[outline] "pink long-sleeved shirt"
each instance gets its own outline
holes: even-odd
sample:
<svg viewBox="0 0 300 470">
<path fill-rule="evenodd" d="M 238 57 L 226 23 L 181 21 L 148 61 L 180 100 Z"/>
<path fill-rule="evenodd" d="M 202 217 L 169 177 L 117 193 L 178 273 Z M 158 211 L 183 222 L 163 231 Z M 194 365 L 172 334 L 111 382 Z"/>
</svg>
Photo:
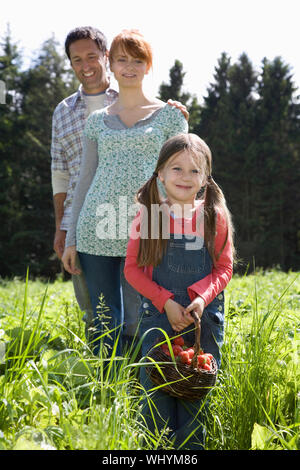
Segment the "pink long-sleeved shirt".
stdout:
<svg viewBox="0 0 300 470">
<path fill-rule="evenodd" d="M 140 213 L 138 213 L 132 224 L 131 235 L 128 243 L 124 273 L 126 279 L 140 294 L 149 299 L 158 310 L 163 313 L 165 304 L 169 298 L 175 298 L 172 292 L 157 284 L 152 278 L 153 266 L 138 267 L 137 260 L 140 239 L 139 235 L 140 221 Z M 233 263 L 232 256 L 232 248 L 228 238 L 225 246 L 210 274 L 188 287 L 187 291 L 192 302 L 198 296 L 202 297 L 207 305 L 226 287 L 232 276 Z M 203 238 L 204 231 L 203 222 L 203 202 L 201 201 L 194 214 L 193 219 L 176 219 L 170 218 L 170 233 L 196 234 Z M 224 215 L 218 212 L 217 221 L 217 227 L 215 241 L 215 252 L 217 256 L 226 240 L 228 227 Z M 202 223 L 196 225 L 196 221 L 199 216 Z"/>
</svg>

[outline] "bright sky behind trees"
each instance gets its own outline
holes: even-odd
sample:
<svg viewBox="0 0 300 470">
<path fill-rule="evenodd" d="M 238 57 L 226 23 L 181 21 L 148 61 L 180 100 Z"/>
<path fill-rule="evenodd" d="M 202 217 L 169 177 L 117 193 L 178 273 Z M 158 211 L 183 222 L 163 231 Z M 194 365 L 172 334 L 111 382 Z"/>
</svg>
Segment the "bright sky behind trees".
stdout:
<svg viewBox="0 0 300 470">
<path fill-rule="evenodd" d="M 53 35 L 62 46 L 69 30 L 79 25 L 94 25 L 105 33 L 109 41 L 124 28 L 137 28 L 143 33 L 153 46 L 154 54 L 154 64 L 153 71 L 147 79 L 146 85 L 149 91 L 156 93 L 162 81 L 168 82 L 170 68 L 176 59 L 181 60 L 185 73 L 185 89 L 198 96 L 200 103 L 207 87 L 213 79 L 214 68 L 222 52 L 227 52 L 234 63 L 244 51 L 258 70 L 262 60 L 265 56 L 270 60 L 277 56 L 281 56 L 285 63 L 289 64 L 297 86 L 300 87 L 299 21 L 300 5 L 299 0 L 128 0 L 112 0 L 105 2 L 98 0 L 90 0 L 86 2 L 75 0 L 52 0 L 52 2 L 43 2 L 36 0 L 12 0 L 1 3 L 0 34 L 2 38 L 9 22 L 13 41 L 23 50 L 24 68 L 28 64 L 43 42 Z"/>
</svg>

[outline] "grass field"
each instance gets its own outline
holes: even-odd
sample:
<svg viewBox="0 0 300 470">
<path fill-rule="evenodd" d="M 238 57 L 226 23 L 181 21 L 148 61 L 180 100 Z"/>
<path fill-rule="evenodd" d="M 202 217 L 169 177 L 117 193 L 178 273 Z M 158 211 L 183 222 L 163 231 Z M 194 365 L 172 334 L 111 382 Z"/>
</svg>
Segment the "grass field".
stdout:
<svg viewBox="0 0 300 470">
<path fill-rule="evenodd" d="M 51 449 L 56 450 L 112 450 L 173 449 L 167 433 L 152 436 L 145 427 L 141 413 L 138 371 L 143 361 L 132 351 L 120 358 L 113 355 L 108 368 L 103 368 L 104 358 L 94 358 L 86 344 L 82 315 L 75 302 L 71 282 L 57 281 L 48 285 L 40 281 L 23 281 L 16 279 L 12 281 L 0 281 L 0 450 L 29 450 Z M 299 450 L 299 354 L 300 278 L 298 272 L 258 271 L 254 274 L 242 277 L 234 276 L 226 291 L 226 318 L 225 341 L 222 351 L 222 366 L 215 388 L 208 394 L 209 404 L 206 450 L 280 449 Z"/>
</svg>

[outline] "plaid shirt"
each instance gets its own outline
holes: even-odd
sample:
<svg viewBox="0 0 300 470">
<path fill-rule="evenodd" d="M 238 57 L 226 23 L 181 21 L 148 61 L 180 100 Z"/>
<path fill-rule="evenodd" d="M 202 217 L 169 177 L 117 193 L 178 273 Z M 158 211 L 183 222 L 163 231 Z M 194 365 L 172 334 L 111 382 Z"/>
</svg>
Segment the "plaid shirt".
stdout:
<svg viewBox="0 0 300 470">
<path fill-rule="evenodd" d="M 69 177 L 69 181 L 66 199 L 64 205 L 64 214 L 60 229 L 67 230 L 70 222 L 72 201 L 75 188 L 79 174 L 83 145 L 83 132 L 87 117 L 87 111 L 85 101 L 82 92 L 82 85 L 80 85 L 79 90 L 59 103 L 53 113 L 52 128 L 51 159 L 51 170 L 66 172 Z M 115 101 L 118 95 L 116 91 L 108 88 L 105 93 L 104 108 Z"/>
</svg>

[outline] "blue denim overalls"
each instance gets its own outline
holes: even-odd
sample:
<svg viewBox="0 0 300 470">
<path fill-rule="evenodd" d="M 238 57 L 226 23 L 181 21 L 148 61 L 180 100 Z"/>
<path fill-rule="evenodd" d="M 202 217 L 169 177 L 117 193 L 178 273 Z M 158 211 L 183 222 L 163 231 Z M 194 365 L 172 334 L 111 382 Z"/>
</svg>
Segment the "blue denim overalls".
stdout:
<svg viewBox="0 0 300 470">
<path fill-rule="evenodd" d="M 160 265 L 153 269 L 153 281 L 172 292 L 174 296 L 174 300 L 185 307 L 192 303 L 187 292 L 187 287 L 204 278 L 212 272 L 212 261 L 208 251 L 201 238 L 195 237 L 195 242 L 191 244 L 191 239 L 184 236 L 171 234 L 168 243 L 167 250 Z M 186 449 L 199 449 L 203 448 L 204 432 L 203 424 L 198 414 L 198 423 L 195 418 L 201 405 L 200 401 L 189 402 L 172 397 L 158 389 L 151 396 L 161 416 L 156 414 L 155 418 L 158 428 L 168 422 L 168 427 L 174 431 L 175 447 L 179 447 L 196 428 L 192 438 L 182 447 Z M 200 343 L 205 352 L 213 354 L 219 366 L 221 361 L 220 348 L 223 342 L 224 326 L 224 293 L 222 292 L 205 308 L 201 320 L 201 334 Z M 153 327 L 160 327 L 171 337 L 177 334 L 172 328 L 165 313 L 160 313 L 153 305 L 150 300 L 143 297 L 140 309 L 140 336 Z M 146 356 L 150 348 L 163 336 L 159 330 L 152 330 L 145 337 L 142 346 L 142 355 Z M 195 339 L 194 323 L 183 331 L 184 342 L 190 342 L 193 346 Z M 145 369 L 141 368 L 140 380 L 146 391 L 155 387 L 147 375 Z M 149 415 L 147 422 L 150 429 L 154 430 L 153 421 Z M 148 404 L 145 402 L 145 415 L 148 415 Z"/>
</svg>

